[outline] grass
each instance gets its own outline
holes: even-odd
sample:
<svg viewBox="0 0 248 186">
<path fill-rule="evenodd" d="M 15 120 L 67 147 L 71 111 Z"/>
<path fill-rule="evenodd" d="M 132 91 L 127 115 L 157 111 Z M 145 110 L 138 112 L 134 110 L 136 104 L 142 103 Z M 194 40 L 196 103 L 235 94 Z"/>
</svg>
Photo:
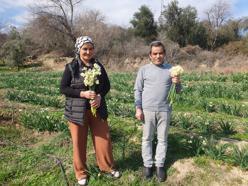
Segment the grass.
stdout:
<svg viewBox="0 0 248 186">
<path fill-rule="evenodd" d="M 2 149 L 3 156 L 1 156 L 0 170 L 5 170 L 0 172 L 0 182 L 4 184 L 5 183 L 12 185 L 35 185 L 38 183 L 45 185 L 52 182 L 55 185 L 59 185 L 63 184 L 63 179 L 57 179 L 61 178 L 61 174 L 60 167 L 56 165 L 53 156 L 56 156 L 65 159 L 67 154 L 70 147 L 65 145 L 67 143 L 63 143 L 63 148 L 60 146 L 64 141 L 69 139 L 67 135 L 67 137 L 62 134 L 57 138 L 47 134 L 47 138 L 39 138 L 32 135 L 33 131 L 21 128 L 17 129 L 13 127 L 1 127 L 0 129 L 1 133 L 9 134 L 8 136 L 4 136 L 3 142 L 7 144 L 3 146 Z M 41 141 L 46 140 L 45 143 Z"/>
<path fill-rule="evenodd" d="M 196 165 L 201 168 L 205 168 L 203 169 L 207 168 L 210 168 L 210 164 L 211 160 L 208 156 L 196 156 L 198 157 L 194 157 L 193 160 L 195 164 Z"/>
<path fill-rule="evenodd" d="M 6 71 L 1 74 L 0 80 L 1 102 L 2 106 L 0 112 L 0 182 L 5 185 L 67 185 L 74 185 L 76 181 L 73 170 L 72 161 L 72 149 L 70 136 L 62 119 L 63 111 L 62 105 L 64 100 L 60 95 L 58 89 L 61 73 L 49 72 L 31 72 L 33 71 L 10 72 Z M 226 166 L 247 172 L 246 149 L 237 150 L 231 153 L 225 147 L 221 148 L 213 145 L 206 150 L 202 143 L 205 139 L 207 144 L 211 134 L 216 141 L 223 137 L 241 140 L 248 140 L 247 131 L 248 118 L 219 110 L 207 111 L 195 102 L 204 99 L 207 103 L 211 101 L 217 106 L 225 102 L 230 106 L 245 104 L 247 98 L 243 97 L 247 87 L 240 83 L 242 78 L 248 79 L 246 75 L 242 74 L 231 75 L 197 74 L 185 74 L 185 82 L 194 81 L 193 85 L 195 90 L 187 93 L 188 99 L 174 105 L 173 117 L 169 134 L 167 157 L 165 167 L 169 176 L 166 185 L 210 185 L 215 182 L 222 185 L 229 184 L 248 184 L 248 179 L 243 179 L 239 176 L 230 180 L 222 179 L 226 175 L 230 176 L 227 170 L 221 172 L 220 168 Z M 134 118 L 133 93 L 133 86 L 135 77 L 135 73 L 110 73 L 111 91 L 107 96 L 107 102 L 110 114 L 109 119 L 110 130 L 113 144 L 113 151 L 117 167 L 124 174 L 119 180 L 113 180 L 103 175 L 99 175 L 99 171 L 96 166 L 94 151 L 91 138 L 88 138 L 88 164 L 90 175 L 90 185 L 160 185 L 164 185 L 157 182 L 155 177 L 150 181 L 143 180 L 142 173 L 141 140 L 142 136 L 141 123 Z M 190 94 L 197 90 L 198 84 L 209 84 L 205 81 L 216 81 L 220 87 L 219 96 L 211 93 L 214 97 L 206 97 L 202 95 L 197 99 Z M 224 89 L 234 83 L 242 92 L 241 96 L 235 100 L 228 98 L 234 93 L 232 88 Z M 189 143 L 193 136 L 195 144 Z M 231 93 L 223 93 L 222 90 L 229 90 Z M 221 129 L 219 122 L 225 122 Z M 184 165 L 190 165 L 193 169 L 189 169 Z M 47 117 L 54 118 L 48 122 Z M 184 98 L 182 93 L 179 97 Z M 46 112 L 41 112 L 44 108 Z M 220 167 L 212 166 L 216 164 Z"/>
<path fill-rule="evenodd" d="M 237 134 L 231 135 L 230 137 L 234 139 L 248 141 L 248 133 L 241 134 L 239 133 Z"/>
<path fill-rule="evenodd" d="M 49 184 L 56 185 L 63 185 L 65 182 L 61 169 L 57 164 L 55 160 L 60 159 L 66 171 L 66 177 L 70 184 L 72 184 L 76 181 L 74 177 L 71 158 L 72 156 L 70 137 L 64 133 L 57 133 L 55 136 L 51 134 L 46 134 L 46 141 L 42 138 L 38 139 L 34 137 L 34 139 L 25 139 L 32 131 L 27 129 L 23 130 L 23 134 L 19 130 L 21 129 L 8 129 L 8 127 L 1 127 L 0 132 L 9 134 L 3 137 L 6 144 L 2 149 L 3 156 L 1 156 L 0 169 L 5 171 L 0 171 L 0 182 L 4 184 L 13 185 L 36 185 L 38 182 L 40 186 Z M 119 184 L 124 185 L 135 185 L 142 183 L 145 185 L 156 185 L 156 181 L 147 182 L 147 181 L 140 182 L 141 172 L 141 161 L 140 150 L 136 147 L 137 151 L 134 150 L 125 152 L 127 153 L 126 157 L 122 157 L 122 149 L 114 139 L 114 152 L 116 159 L 116 163 L 124 173 L 120 180 L 113 180 L 103 176 L 97 177 L 98 173 L 97 168 L 95 171 L 95 159 L 94 154 L 90 153 L 88 155 L 88 163 L 91 176 L 90 184 L 95 185 L 115 185 Z M 89 137 L 88 152 L 92 152 L 92 142 Z M 16 144 L 12 141 L 19 141 Z M 119 131 L 111 131 L 114 133 Z M 11 142 L 7 141 L 11 138 Z M 24 142 L 28 141 L 28 143 Z"/>
<path fill-rule="evenodd" d="M 52 184 L 53 185 L 64 185 L 65 181 L 61 169 L 56 163 L 56 158 L 60 159 L 66 171 L 66 176 L 69 181 L 69 184 L 73 184 L 76 181 L 74 176 L 71 157 L 71 143 L 69 135 L 65 133 L 38 133 L 34 136 L 34 131 L 26 128 L 17 128 L 13 126 L 4 126 L 0 128 L 2 139 L 6 145 L 1 148 L 3 155 L 0 161 L 0 170 L 5 170 L 0 172 L 0 181 L 5 184 L 12 185 L 35 185 L 38 183 L 42 185 Z M 133 146 L 126 147 L 124 157 L 122 153 L 122 138 L 125 133 L 120 128 L 120 126 L 124 125 L 128 126 L 128 130 L 132 130 L 134 124 L 131 119 L 127 120 L 123 119 L 118 122 L 117 117 L 110 117 L 111 129 L 114 148 L 114 157 L 119 168 L 123 173 L 121 180 L 111 180 L 103 175 L 98 177 L 98 172 L 95 165 L 95 159 L 93 151 L 91 138 L 89 138 L 88 147 L 88 164 L 90 169 L 91 175 L 90 185 L 159 185 L 155 178 L 149 182 L 142 179 L 142 163 L 140 147 L 141 131 L 136 131 L 136 135 L 139 136 L 137 140 L 129 139 Z M 169 177 L 172 177 L 178 174 L 180 170 L 173 167 L 173 164 L 181 160 L 187 159 L 194 157 L 194 163 L 199 167 L 205 169 L 207 167 L 213 171 L 215 170 L 209 165 L 213 160 L 208 156 L 194 156 L 188 148 L 186 141 L 188 135 L 183 133 L 184 132 L 172 127 L 169 136 L 169 144 L 166 163 L 166 167 Z M 188 175 L 180 181 L 183 186 L 194 182 L 207 184 L 211 181 L 207 179 L 200 180 L 199 176 L 208 176 L 209 172 L 204 172 L 200 175 L 196 174 L 192 177 Z M 167 183 L 174 183 L 169 179 Z"/>
</svg>

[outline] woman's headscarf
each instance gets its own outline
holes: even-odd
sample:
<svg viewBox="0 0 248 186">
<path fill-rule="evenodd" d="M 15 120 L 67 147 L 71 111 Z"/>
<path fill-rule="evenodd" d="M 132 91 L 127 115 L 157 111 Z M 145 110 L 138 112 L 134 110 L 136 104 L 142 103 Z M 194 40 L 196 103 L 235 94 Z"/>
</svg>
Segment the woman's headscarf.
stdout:
<svg viewBox="0 0 248 186">
<path fill-rule="evenodd" d="M 94 48 L 94 43 L 92 39 L 88 36 L 80 36 L 82 37 L 78 37 L 76 40 L 75 47 L 75 51 L 78 56 L 80 52 L 80 48 L 86 43 L 91 43 L 93 46 Z"/>
</svg>

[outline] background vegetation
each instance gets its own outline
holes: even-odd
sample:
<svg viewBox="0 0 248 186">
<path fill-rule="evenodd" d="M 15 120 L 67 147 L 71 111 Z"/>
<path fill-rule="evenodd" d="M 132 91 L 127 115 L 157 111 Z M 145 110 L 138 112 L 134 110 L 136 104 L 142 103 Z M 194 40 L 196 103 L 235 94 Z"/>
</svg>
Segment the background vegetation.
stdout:
<svg viewBox="0 0 248 186">
<path fill-rule="evenodd" d="M 197 45 L 205 50 L 214 50 L 231 42 L 241 42 L 245 44 L 240 48 L 247 48 L 247 34 L 248 22 L 246 17 L 238 19 L 233 19 L 230 12 L 231 8 L 227 2 L 220 0 L 215 3 L 210 9 L 206 10 L 206 20 L 199 20 L 196 9 L 190 6 L 186 7 L 179 7 L 177 0 L 172 1 L 167 5 L 163 7 L 159 20 L 155 20 L 152 12 L 147 6 L 142 5 L 133 16 L 130 28 L 124 28 L 119 26 L 106 24 L 104 17 L 99 11 L 91 10 L 76 14 L 77 7 L 83 0 L 68 0 L 64 1 L 60 0 L 55 1 L 49 0 L 50 5 L 36 5 L 30 8 L 33 18 L 26 25 L 19 29 L 12 27 L 8 32 L 0 33 L 0 58 L 3 64 L 13 65 L 20 67 L 24 61 L 28 61 L 36 58 L 40 55 L 53 51 L 59 51 L 60 56 L 73 56 L 75 38 L 82 34 L 91 36 L 96 43 L 97 49 L 97 56 L 106 58 L 107 63 L 111 58 L 130 57 L 128 56 L 139 57 L 145 56 L 149 42 L 156 39 L 164 42 L 169 50 L 172 42 L 174 46 L 184 47 L 190 45 Z M 175 55 L 175 52 L 168 50 L 170 55 Z M 245 49 L 241 50 L 243 54 L 247 54 Z M 5 26 L 0 23 L 1 27 Z"/>
</svg>

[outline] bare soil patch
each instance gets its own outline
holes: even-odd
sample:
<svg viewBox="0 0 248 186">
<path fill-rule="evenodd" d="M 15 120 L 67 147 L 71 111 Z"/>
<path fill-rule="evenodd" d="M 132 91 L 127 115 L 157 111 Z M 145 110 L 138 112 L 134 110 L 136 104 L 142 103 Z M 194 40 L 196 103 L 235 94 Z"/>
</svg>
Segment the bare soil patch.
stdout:
<svg viewBox="0 0 248 186">
<path fill-rule="evenodd" d="M 191 185 L 193 184 L 191 183 L 196 183 L 192 185 L 202 185 L 201 184 L 213 186 L 237 186 L 235 185 L 244 186 L 248 185 L 248 172 L 240 169 L 241 168 L 220 164 L 213 161 L 209 162 L 211 163 L 206 166 L 202 167 L 197 166 L 193 161 L 193 159 L 184 159 L 182 160 L 176 161 L 172 166 L 176 171 L 170 176 L 168 178 L 166 182 L 167 184 L 165 185 Z"/>
</svg>

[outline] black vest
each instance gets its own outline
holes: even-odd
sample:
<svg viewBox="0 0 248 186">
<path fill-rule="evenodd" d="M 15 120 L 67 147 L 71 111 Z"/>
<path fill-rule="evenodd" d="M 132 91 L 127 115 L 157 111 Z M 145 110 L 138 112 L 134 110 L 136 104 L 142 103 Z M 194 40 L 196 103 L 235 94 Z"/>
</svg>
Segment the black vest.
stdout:
<svg viewBox="0 0 248 186">
<path fill-rule="evenodd" d="M 64 115 L 67 120 L 72 122 L 76 124 L 83 125 L 85 112 L 88 107 L 89 109 L 89 101 L 85 98 L 78 98 L 66 97 L 65 108 L 65 110 Z M 76 59 L 67 65 L 71 73 L 71 77 L 72 77 L 70 86 L 74 89 L 79 89 L 83 91 L 87 90 L 84 85 L 83 83 L 83 79 L 80 75 L 79 68 L 79 64 L 77 60 Z M 103 119 L 107 119 L 108 116 L 106 103 L 104 97 L 102 97 L 100 106 L 97 110 L 97 114 Z M 95 62 L 99 64 L 99 62 L 95 60 L 94 62 Z M 96 88 L 96 93 L 100 93 L 98 92 L 97 91 L 97 86 Z"/>
</svg>

